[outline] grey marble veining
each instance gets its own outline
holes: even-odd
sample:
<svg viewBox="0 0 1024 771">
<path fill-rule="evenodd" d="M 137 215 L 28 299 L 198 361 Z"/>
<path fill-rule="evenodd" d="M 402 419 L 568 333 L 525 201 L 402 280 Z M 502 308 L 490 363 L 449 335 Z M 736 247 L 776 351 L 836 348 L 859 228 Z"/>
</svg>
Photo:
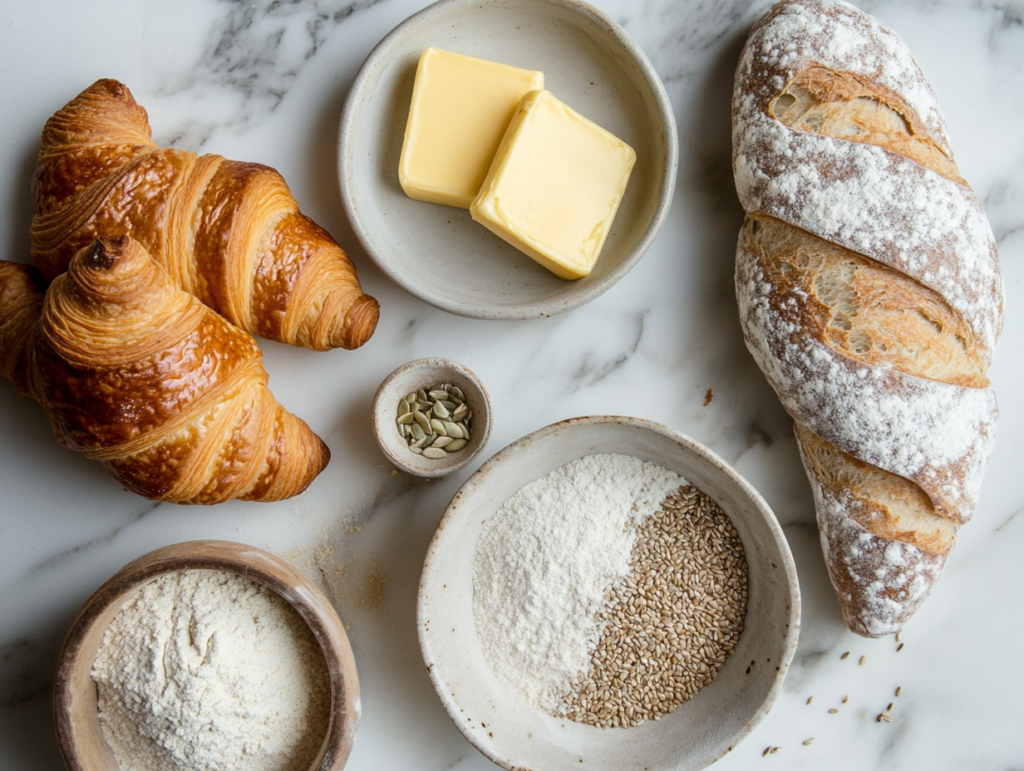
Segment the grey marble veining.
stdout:
<svg viewBox="0 0 1024 771">
<path fill-rule="evenodd" d="M 903 651 L 891 639 L 866 641 L 846 631 L 821 558 L 811 498 L 788 418 L 742 344 L 733 290 L 733 253 L 742 215 L 731 180 L 729 108 L 733 70 L 749 26 L 770 4 L 765 0 L 600 0 L 596 3 L 640 42 L 664 80 L 676 113 L 680 139 L 679 179 L 671 214 L 658 240 L 634 271 L 599 300 L 560 317 L 519 322 L 487 322 L 450 316 L 407 295 L 375 268 L 353 238 L 338 201 L 334 146 L 340 107 L 362 60 L 392 27 L 426 4 L 421 0 L 185 1 L 167 4 L 64 0 L 47 4 L 11 3 L 0 25 L 4 110 L 0 112 L 0 245 L 5 259 L 28 261 L 29 187 L 41 125 L 52 112 L 99 76 L 123 79 L 149 113 L 157 142 L 271 164 L 283 173 L 303 209 L 334 234 L 351 253 L 366 289 L 383 303 L 381 325 L 362 351 L 319 354 L 261 341 L 277 399 L 307 420 L 332 448 L 333 462 L 305 495 L 275 505 L 228 503 L 211 510 L 152 504 L 120 489 L 98 466 L 58 446 L 40 409 L 0 380 L 0 769 L 61 769 L 50 722 L 50 689 L 60 644 L 74 614 L 93 590 L 124 563 L 157 546 L 195 538 L 237 539 L 282 554 L 321 582 L 349 627 L 363 686 L 363 720 L 349 769 L 369 771 L 495 768 L 460 735 L 439 703 L 420 660 L 415 625 L 416 594 L 422 558 L 442 510 L 472 469 L 432 483 L 394 474 L 368 437 L 371 394 L 388 372 L 409 359 L 435 355 L 459 359 L 483 377 L 495 404 L 495 429 L 485 456 L 549 422 L 586 414 L 632 414 L 666 423 L 709 445 L 748 478 L 773 507 L 793 548 L 805 607 L 800 644 L 780 699 L 759 728 L 714 768 L 857 769 L 1007 769 L 1023 767 L 1024 671 L 1018 664 L 1017 642 L 1024 637 L 1024 601 L 1017 569 L 1024 543 L 1024 492 L 1016 482 L 1024 457 L 1024 400 L 1021 396 L 1024 268 L 1024 3 L 962 0 L 866 0 L 862 4 L 905 39 L 940 96 L 960 168 L 983 200 L 1000 248 L 1006 291 L 1005 331 L 991 374 L 1002 408 L 999 438 L 978 514 L 963 530 L 940 585 L 905 631 Z M 893 701 L 892 724 L 875 719 Z"/>
</svg>

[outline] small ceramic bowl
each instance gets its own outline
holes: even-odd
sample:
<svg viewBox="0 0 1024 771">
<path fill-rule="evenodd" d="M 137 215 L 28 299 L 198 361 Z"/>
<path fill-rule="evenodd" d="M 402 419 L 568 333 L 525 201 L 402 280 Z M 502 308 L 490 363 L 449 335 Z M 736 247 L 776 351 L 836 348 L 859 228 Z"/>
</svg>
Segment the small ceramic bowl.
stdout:
<svg viewBox="0 0 1024 771">
<path fill-rule="evenodd" d="M 55 680 L 54 713 L 58 743 L 69 771 L 121 771 L 103 734 L 97 711 L 97 690 L 91 675 L 93 663 L 107 627 L 121 609 L 142 587 L 162 574 L 191 569 L 215 569 L 235 573 L 269 588 L 289 603 L 310 628 L 322 650 L 329 674 L 332 704 L 322 747 L 309 771 L 342 771 L 351 751 L 360 714 L 360 693 L 355 663 L 343 625 L 332 606 L 315 585 L 286 561 L 254 547 L 234 542 L 207 540 L 181 543 L 157 549 L 129 563 L 102 585 L 82 607 L 70 630 L 61 653 Z"/>
<path fill-rule="evenodd" d="M 601 295 L 630 271 L 651 244 L 667 214 L 675 186 L 678 146 L 674 116 L 665 89 L 649 60 L 623 29 L 603 13 L 579 0 L 442 0 L 402 22 L 378 44 L 364 63 L 347 98 L 340 123 L 338 163 L 342 200 L 352 226 L 366 252 L 387 275 L 414 295 L 448 312 L 476 318 L 512 319 L 548 316 L 573 309 Z M 472 220 L 467 210 L 411 200 L 399 186 L 398 167 L 418 59 L 429 46 L 545 72 L 545 87 L 565 103 L 634 147 L 638 156 L 627 190 L 601 255 L 591 275 L 573 282 L 560 279 Z"/>
<path fill-rule="evenodd" d="M 393 372 L 382 382 L 375 395 L 372 408 L 373 429 L 379 445 L 389 461 L 401 470 L 419 477 L 434 478 L 446 475 L 466 466 L 483 450 L 489 440 L 492 426 L 490 397 L 480 379 L 468 368 L 454 361 L 441 358 L 426 358 L 407 363 Z M 396 422 L 399 404 L 402 398 L 411 393 L 446 383 L 457 386 L 465 393 L 467 405 L 472 412 L 471 437 L 467 445 L 457 452 L 447 454 L 444 458 L 429 458 L 411 451 Z"/>
<path fill-rule="evenodd" d="M 449 715 L 470 741 L 491 760 L 508 769 L 620 771 L 699 769 L 708 765 L 736 746 L 766 714 L 777 696 L 797 645 L 801 601 L 793 559 L 783 532 L 765 501 L 736 471 L 704 446 L 663 425 L 630 417 L 586 417 L 554 424 L 516 441 L 484 463 L 457 492 L 440 521 L 425 560 L 418 602 L 419 640 L 428 672 Z M 497 678 L 482 652 L 473 617 L 473 576 L 476 548 L 482 529 L 505 501 L 523 486 L 577 458 L 596 453 L 621 453 L 654 463 L 675 472 L 717 501 L 731 520 L 742 541 L 748 566 L 748 600 L 744 628 L 734 651 L 710 685 L 668 715 L 632 728 L 603 729 L 551 716 L 508 691 Z"/>
</svg>

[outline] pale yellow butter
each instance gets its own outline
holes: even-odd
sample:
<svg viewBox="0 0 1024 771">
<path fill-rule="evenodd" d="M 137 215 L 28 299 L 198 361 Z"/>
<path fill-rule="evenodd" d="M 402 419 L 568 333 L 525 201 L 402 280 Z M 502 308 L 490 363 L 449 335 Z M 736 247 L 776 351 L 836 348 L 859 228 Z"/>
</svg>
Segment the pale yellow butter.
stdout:
<svg viewBox="0 0 1024 771">
<path fill-rule="evenodd" d="M 483 185 L 470 207 L 472 218 L 562 278 L 577 279 L 590 275 L 602 249 L 623 196 L 636 158 L 634 150 L 609 132 L 575 112 L 547 91 L 539 90 L 525 95 L 501 142 Z"/>
<path fill-rule="evenodd" d="M 424 51 L 419 60 L 400 161 L 399 176 L 401 186 L 410 198 L 467 209 L 478 192 L 505 131 L 522 97 L 531 90 L 544 88 L 544 76 L 542 72 L 513 67 L 431 47 Z"/>
</svg>

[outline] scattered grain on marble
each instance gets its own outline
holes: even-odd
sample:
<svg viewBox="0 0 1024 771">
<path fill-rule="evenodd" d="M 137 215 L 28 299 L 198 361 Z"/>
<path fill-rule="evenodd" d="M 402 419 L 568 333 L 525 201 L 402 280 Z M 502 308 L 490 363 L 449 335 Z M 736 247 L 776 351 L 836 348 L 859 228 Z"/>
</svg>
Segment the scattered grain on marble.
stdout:
<svg viewBox="0 0 1024 771">
<path fill-rule="evenodd" d="M 841 702 L 842 704 L 846 704 L 848 701 L 850 696 L 846 695 L 842 698 Z"/>
<path fill-rule="evenodd" d="M 813 743 L 814 739 L 813 737 L 809 738 L 802 742 L 803 746 L 809 746 Z"/>
<path fill-rule="evenodd" d="M 591 659 L 591 666 L 563 699 L 560 714 L 575 721 L 601 727 L 635 726 L 670 713 L 710 683 L 732 653 L 742 631 L 747 601 L 747 565 L 740 537 L 726 514 L 714 500 L 692 486 L 685 486 L 667 496 L 659 510 L 638 523 L 629 577 L 613 586 L 598 618 L 604 625 Z"/>
<path fill-rule="evenodd" d="M 778 752 L 781 748 L 782 747 L 776 746 L 775 746 L 771 748 L 770 753 L 770 754 L 774 754 Z"/>
<path fill-rule="evenodd" d="M 897 648 L 896 651 L 897 653 L 901 651 L 903 649 L 904 645 L 904 643 L 900 643 Z"/>
<path fill-rule="evenodd" d="M 898 631 L 895 636 L 895 640 L 898 644 L 902 642 L 902 631 Z"/>
<path fill-rule="evenodd" d="M 838 708 L 831 708 L 828 710 L 829 714 L 836 714 L 839 712 Z"/>
<path fill-rule="evenodd" d="M 769 746 L 764 749 L 764 750 L 762 754 L 762 757 L 769 755 L 773 747 Z"/>
<path fill-rule="evenodd" d="M 902 688 L 901 687 L 897 687 L 895 693 L 895 697 L 900 697 L 902 692 Z"/>
<path fill-rule="evenodd" d="M 844 660 L 848 658 L 850 654 L 850 651 L 846 651 L 840 656 L 841 660 Z"/>
<path fill-rule="evenodd" d="M 866 663 L 866 655 L 862 655 L 859 660 L 859 665 L 862 666 Z"/>
<path fill-rule="evenodd" d="M 891 715 L 887 710 L 878 715 L 876 719 L 877 722 L 881 722 L 890 723 L 892 718 L 891 719 Z"/>
<path fill-rule="evenodd" d="M 809 705 L 813 702 L 813 695 L 807 698 L 806 704 Z"/>
</svg>

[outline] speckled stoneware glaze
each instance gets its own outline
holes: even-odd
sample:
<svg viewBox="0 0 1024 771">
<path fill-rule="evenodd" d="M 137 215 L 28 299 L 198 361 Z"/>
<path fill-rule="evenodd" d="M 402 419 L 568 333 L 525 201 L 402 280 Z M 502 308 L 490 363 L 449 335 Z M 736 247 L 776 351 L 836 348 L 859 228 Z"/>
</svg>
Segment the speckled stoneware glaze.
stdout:
<svg viewBox="0 0 1024 771">
<path fill-rule="evenodd" d="M 511 319 L 550 316 L 580 306 L 608 290 L 638 262 L 654 239 L 668 211 L 675 186 L 678 146 L 673 112 L 662 82 L 641 49 L 617 24 L 597 9 L 576 0 L 443 0 L 408 18 L 384 38 L 366 59 L 345 102 L 340 128 L 338 163 L 342 199 L 354 231 L 369 255 L 386 274 L 414 295 L 448 312 L 476 318 Z M 399 185 L 398 168 L 418 57 L 430 46 L 544 72 L 547 90 L 636 149 L 637 159 L 624 199 L 592 275 L 576 281 L 562 280 L 473 221 L 466 210 L 408 199 Z"/>
<path fill-rule="evenodd" d="M 490 397 L 480 378 L 468 368 L 457 362 L 442 358 L 426 358 L 407 363 L 394 371 L 382 382 L 375 395 L 372 408 L 372 422 L 374 434 L 382 451 L 391 463 L 401 470 L 419 477 L 434 478 L 446 475 L 466 466 L 483 450 L 489 440 L 492 426 Z M 427 458 L 410 450 L 396 422 L 400 400 L 409 393 L 447 383 L 457 386 L 465 393 L 467 405 L 472 412 L 471 438 L 463 449 L 440 459 Z"/>
<path fill-rule="evenodd" d="M 777 696 L 796 647 L 800 615 L 800 597 L 793 557 L 779 524 L 763 498 L 737 472 L 706 447 L 664 425 L 631 417 L 583 417 L 556 423 L 516 441 L 489 459 L 460 489 L 444 513 L 427 554 L 419 589 L 418 624 L 421 649 L 432 681 L 451 718 L 473 744 L 490 759 L 510 770 L 557 771 L 585 768 L 592 771 L 675 770 L 704 768 L 736 746 L 768 712 Z M 748 564 L 748 601 L 744 630 L 734 651 L 712 683 L 669 715 L 633 728 L 601 729 L 550 716 L 504 689 L 484 657 L 473 619 L 473 565 L 480 532 L 505 500 L 521 487 L 581 456 L 606 452 L 631 455 L 676 472 L 716 500 L 731 519 L 743 543 Z"/>
<path fill-rule="evenodd" d="M 309 626 L 324 655 L 330 679 L 332 703 L 330 717 L 320 754 L 307 771 L 342 771 L 351 752 L 361 711 L 360 691 L 354 658 L 344 627 L 332 605 L 315 584 L 286 561 L 260 549 L 232 541 L 202 540 L 180 543 L 156 549 L 129 563 L 107 580 L 83 606 L 70 629 L 59 660 L 54 689 L 54 720 L 61 753 L 70 771 L 122 771 L 105 741 L 97 710 L 97 691 L 91 676 L 92 666 L 106 629 L 122 607 L 148 583 L 164 573 L 193 569 L 224 570 L 247 578 L 279 594 Z"/>
</svg>

